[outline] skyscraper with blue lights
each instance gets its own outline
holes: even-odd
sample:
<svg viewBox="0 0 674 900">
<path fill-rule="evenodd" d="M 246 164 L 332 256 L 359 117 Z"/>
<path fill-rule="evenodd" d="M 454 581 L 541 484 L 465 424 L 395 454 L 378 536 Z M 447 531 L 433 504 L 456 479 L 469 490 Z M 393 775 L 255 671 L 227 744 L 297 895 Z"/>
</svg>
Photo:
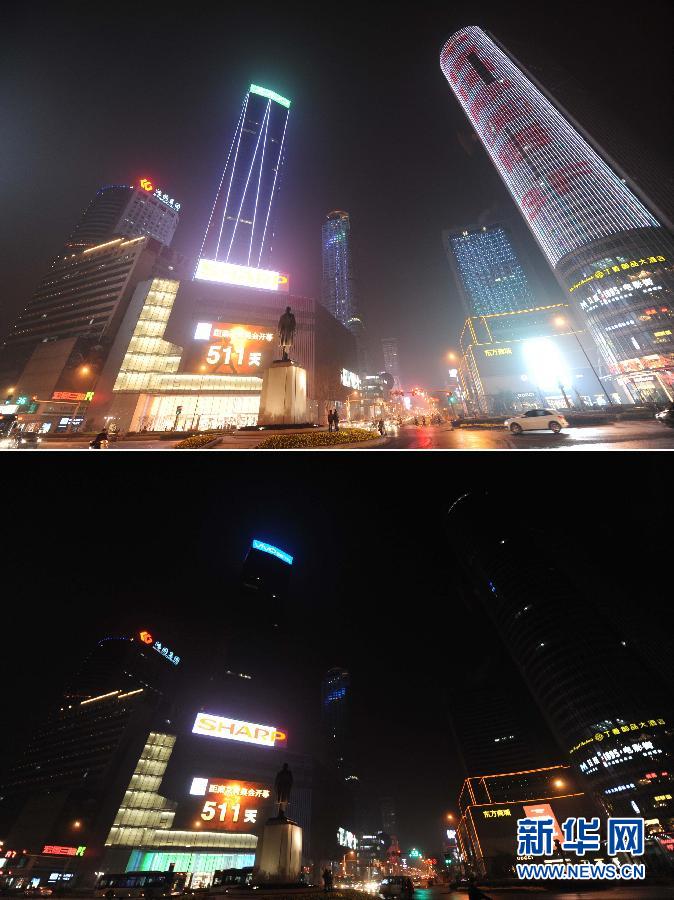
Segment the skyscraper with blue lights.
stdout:
<svg viewBox="0 0 674 900">
<path fill-rule="evenodd" d="M 322 286 L 322 303 L 338 321 L 350 328 L 353 320 L 357 318 L 357 308 L 354 285 L 350 231 L 350 218 L 348 213 L 336 209 L 328 214 L 322 228 L 323 277 Z"/>
<path fill-rule="evenodd" d="M 496 224 L 452 232 L 443 231 L 443 243 L 459 289 L 466 316 L 477 316 L 508 313 L 532 308 L 536 306 L 527 278 L 512 243 L 509 233 L 502 225 Z"/>
<path fill-rule="evenodd" d="M 324 676 L 322 684 L 322 713 L 325 730 L 332 760 L 345 775 L 347 755 L 349 707 L 350 701 L 350 673 L 342 668 L 332 668 Z"/>
<path fill-rule="evenodd" d="M 286 131 L 291 101 L 267 88 L 251 84 L 246 96 L 224 167 L 200 252 L 200 258 L 259 268 L 269 267 L 274 234 L 274 202 L 278 194 L 284 157 Z"/>
</svg>

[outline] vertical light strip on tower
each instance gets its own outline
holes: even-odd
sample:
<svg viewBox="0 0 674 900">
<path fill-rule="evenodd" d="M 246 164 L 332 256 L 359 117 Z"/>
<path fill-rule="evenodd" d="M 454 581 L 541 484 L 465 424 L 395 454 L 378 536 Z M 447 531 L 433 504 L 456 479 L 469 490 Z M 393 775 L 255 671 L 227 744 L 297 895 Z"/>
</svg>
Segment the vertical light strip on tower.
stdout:
<svg viewBox="0 0 674 900">
<path fill-rule="evenodd" d="M 565 255 L 590 242 L 627 229 L 659 226 L 658 222 L 561 114 L 496 45 L 478 27 L 468 27 L 454 34 L 445 44 L 441 53 L 441 69 L 511 194 L 524 213 L 535 236 L 553 267 Z"/>
<path fill-rule="evenodd" d="M 266 216 L 264 229 L 260 246 L 260 251 L 258 257 L 258 267 L 261 263 L 261 261 L 271 209 L 271 205 L 276 187 L 277 179 L 283 160 L 283 151 L 288 118 L 286 116 L 281 143 L 277 160 L 271 194 Z"/>
<path fill-rule="evenodd" d="M 284 147 L 290 104 L 290 100 L 266 88 L 251 84 L 246 95 L 203 240 L 195 277 L 199 277 L 202 262 L 211 272 L 225 264 L 250 268 L 252 259 L 257 261 L 256 269 L 269 263 L 270 249 L 267 233 L 279 184 L 278 175 L 283 162 Z"/>
</svg>

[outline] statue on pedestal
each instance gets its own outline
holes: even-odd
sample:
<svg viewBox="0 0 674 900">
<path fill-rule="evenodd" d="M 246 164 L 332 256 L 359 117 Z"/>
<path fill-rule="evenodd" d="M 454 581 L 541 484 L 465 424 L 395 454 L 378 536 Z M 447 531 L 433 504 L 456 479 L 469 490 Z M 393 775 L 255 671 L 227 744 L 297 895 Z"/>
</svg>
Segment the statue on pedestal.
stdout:
<svg viewBox="0 0 674 900">
<path fill-rule="evenodd" d="M 277 774 L 275 780 L 275 785 L 277 797 L 278 811 L 278 818 L 286 818 L 285 811 L 290 799 L 290 794 L 293 782 L 293 777 L 287 763 L 284 763 L 282 769 Z"/>
<path fill-rule="evenodd" d="M 290 359 L 288 352 L 293 345 L 294 337 L 296 329 L 296 320 L 289 305 L 281 316 L 278 325 L 278 331 L 279 341 L 282 352 L 282 361 L 289 361 Z"/>
</svg>

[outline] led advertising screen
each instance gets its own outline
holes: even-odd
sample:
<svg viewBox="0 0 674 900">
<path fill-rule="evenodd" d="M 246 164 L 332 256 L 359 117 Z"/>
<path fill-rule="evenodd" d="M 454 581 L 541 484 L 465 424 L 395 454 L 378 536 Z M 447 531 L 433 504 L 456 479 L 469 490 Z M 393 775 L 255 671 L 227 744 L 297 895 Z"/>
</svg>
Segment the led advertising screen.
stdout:
<svg viewBox="0 0 674 900">
<path fill-rule="evenodd" d="M 182 371 L 197 374 L 208 374 L 248 376 L 252 375 L 260 377 L 272 361 L 276 345 L 274 329 L 269 326 L 233 323 L 213 322 L 197 322 L 195 329 L 193 342 L 187 347 L 183 357 Z"/>
<path fill-rule="evenodd" d="M 188 798 L 178 804 L 173 827 L 180 830 L 192 831 L 196 830 L 252 833 L 260 823 L 264 824 L 273 812 L 274 801 L 272 785 L 226 778 L 192 777 Z"/>
<path fill-rule="evenodd" d="M 273 725 L 263 725 L 211 714 L 199 712 L 196 717 L 192 733 L 222 739 L 254 744 L 266 747 L 278 747 L 287 745 L 287 732 Z"/>
<path fill-rule="evenodd" d="M 285 293 L 289 293 L 289 274 L 248 266 L 243 266 L 230 263 L 202 258 L 199 262 L 195 275 L 195 279 L 254 288 L 265 290 L 278 291 Z"/>
</svg>

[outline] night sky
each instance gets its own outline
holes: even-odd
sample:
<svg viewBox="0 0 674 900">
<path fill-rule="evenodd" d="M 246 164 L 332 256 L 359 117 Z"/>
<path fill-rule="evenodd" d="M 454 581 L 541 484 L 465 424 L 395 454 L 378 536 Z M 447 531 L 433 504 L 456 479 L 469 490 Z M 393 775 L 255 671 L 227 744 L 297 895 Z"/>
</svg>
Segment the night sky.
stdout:
<svg viewBox="0 0 674 900">
<path fill-rule="evenodd" d="M 170 13 L 167 4 L 13 4 L 4 10 L 0 52 L 0 245 L 4 259 L 0 331 L 6 330 L 99 186 L 149 176 L 184 205 L 174 247 L 192 255 L 198 250 L 245 90 L 254 81 L 292 98 L 286 164 L 277 213 L 275 265 L 291 274 L 291 291 L 317 297 L 320 292 L 320 228 L 326 212 L 338 207 L 351 213 L 361 310 L 372 338 L 374 366 L 381 366 L 378 339 L 397 335 L 404 381 L 439 388 L 444 379 L 443 353 L 457 345 L 461 315 L 440 238 L 441 229 L 497 221 L 509 221 L 541 302 L 559 300 L 559 290 L 485 153 L 470 138 L 470 129 L 439 68 L 439 47 L 454 30 L 472 23 L 486 28 L 524 57 L 529 46 L 572 75 L 596 101 L 604 116 L 648 143 L 661 143 L 671 105 L 670 4 L 654 0 L 641 10 L 619 15 L 611 3 L 455 3 L 295 5 L 236 4 L 180 6 Z"/>
<path fill-rule="evenodd" d="M 3 698 L 2 723 L 14 739 L 0 742 L 0 766 L 35 726 L 92 645 L 104 635 L 150 627 L 176 637 L 176 647 L 193 643 L 205 624 L 227 636 L 228 604 L 252 537 L 268 540 L 295 555 L 285 629 L 297 687 L 296 720 L 307 735 L 319 720 L 320 677 L 336 664 L 351 670 L 358 746 L 357 771 L 373 796 L 391 795 L 396 799 L 401 845 L 440 850 L 442 813 L 455 807 L 462 774 L 450 739 L 446 709 L 456 685 L 458 661 L 469 649 L 480 659 L 492 649 L 470 629 L 456 589 L 445 520 L 448 507 L 460 494 L 485 487 L 507 491 L 498 513 L 508 531 L 532 524 L 548 533 L 555 559 L 588 595 L 601 598 L 610 619 L 634 614 L 648 627 L 673 631 L 674 621 L 667 608 L 671 580 L 665 567 L 672 539 L 656 513 L 672 509 L 672 488 L 662 473 L 667 461 L 661 454 L 575 454 L 573 466 L 544 454 L 425 454 L 422 467 L 396 454 L 383 458 L 361 451 L 328 456 L 329 465 L 309 467 L 310 455 L 250 453 L 155 457 L 150 468 L 139 455 L 110 458 L 68 453 L 46 454 L 18 466 L 2 488 L 3 513 L 8 528 L 3 550 L 0 682 Z"/>
</svg>

